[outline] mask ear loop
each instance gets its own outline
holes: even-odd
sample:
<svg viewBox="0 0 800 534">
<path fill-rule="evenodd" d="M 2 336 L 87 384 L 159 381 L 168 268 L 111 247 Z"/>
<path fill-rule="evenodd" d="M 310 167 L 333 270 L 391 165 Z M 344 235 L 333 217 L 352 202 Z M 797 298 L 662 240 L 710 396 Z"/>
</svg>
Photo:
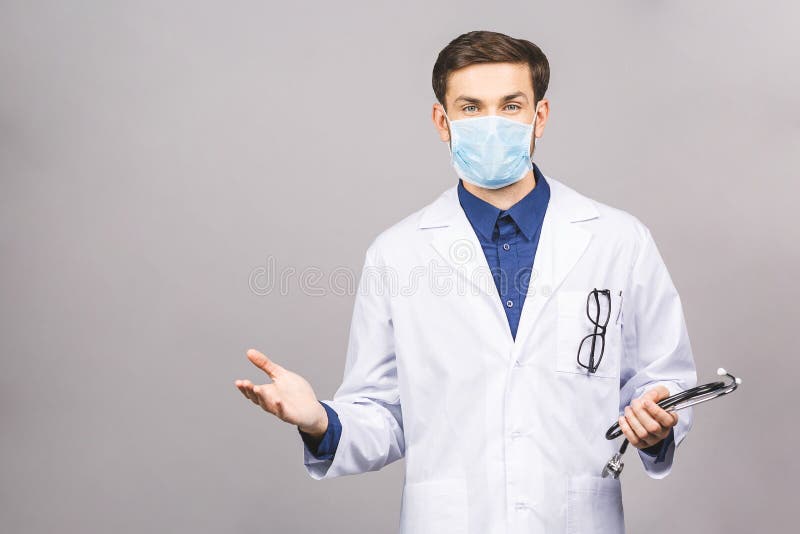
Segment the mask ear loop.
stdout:
<svg viewBox="0 0 800 534">
<path fill-rule="evenodd" d="M 533 152 L 535 152 L 535 138 L 536 140 L 535 132 L 535 128 L 536 122 L 538 115 L 538 110 L 539 104 L 538 106 L 538 102 L 535 107 L 534 116 L 531 126 L 532 126 L 531 135 L 532 137 L 533 151 L 530 155 L 531 162 L 533 162 Z"/>
<path fill-rule="evenodd" d="M 447 122 L 449 138 L 448 143 L 448 149 L 452 159 L 452 129 L 450 125 L 450 120 L 445 109 L 443 105 L 441 105 L 442 111 L 445 117 Z"/>
</svg>

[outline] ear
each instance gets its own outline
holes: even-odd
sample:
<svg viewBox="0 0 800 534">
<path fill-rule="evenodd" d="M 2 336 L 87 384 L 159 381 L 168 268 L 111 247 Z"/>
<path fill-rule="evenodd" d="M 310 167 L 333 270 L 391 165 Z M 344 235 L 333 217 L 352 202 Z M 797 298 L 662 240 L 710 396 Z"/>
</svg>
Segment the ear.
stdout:
<svg viewBox="0 0 800 534">
<path fill-rule="evenodd" d="M 449 142 L 450 140 L 449 128 L 448 123 L 443 107 L 438 102 L 433 104 L 432 113 L 432 120 L 436 129 L 437 129 L 441 141 L 445 142 Z"/>
<path fill-rule="evenodd" d="M 538 108 L 535 128 L 534 135 L 535 138 L 541 138 L 543 134 L 547 121 L 549 114 L 549 102 L 546 98 L 542 98 L 537 104 Z"/>
</svg>

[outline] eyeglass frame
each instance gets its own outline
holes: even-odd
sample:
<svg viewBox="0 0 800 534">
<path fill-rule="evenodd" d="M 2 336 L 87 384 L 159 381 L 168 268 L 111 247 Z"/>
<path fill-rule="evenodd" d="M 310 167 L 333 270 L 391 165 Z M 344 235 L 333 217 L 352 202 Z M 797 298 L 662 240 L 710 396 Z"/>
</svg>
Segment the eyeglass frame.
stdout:
<svg viewBox="0 0 800 534">
<path fill-rule="evenodd" d="M 611 293 L 610 289 L 600 289 L 594 288 L 587 296 L 586 312 L 587 316 L 594 326 L 594 332 L 586 335 L 580 340 L 576 359 L 578 364 L 585 369 L 594 374 L 603 358 L 605 347 L 605 336 L 611 312 Z M 589 366 L 585 365 L 580 361 L 581 350 L 584 343 L 590 337 L 593 339 L 589 351 Z M 608 303 L 607 308 L 607 315 L 603 324 L 599 323 L 599 316 L 601 309 L 599 295 L 602 294 L 607 298 Z M 596 336 L 600 336 L 602 346 L 599 358 L 595 364 L 595 350 Z M 597 317 L 595 318 L 590 315 L 590 300 L 594 295 L 597 308 Z"/>
</svg>

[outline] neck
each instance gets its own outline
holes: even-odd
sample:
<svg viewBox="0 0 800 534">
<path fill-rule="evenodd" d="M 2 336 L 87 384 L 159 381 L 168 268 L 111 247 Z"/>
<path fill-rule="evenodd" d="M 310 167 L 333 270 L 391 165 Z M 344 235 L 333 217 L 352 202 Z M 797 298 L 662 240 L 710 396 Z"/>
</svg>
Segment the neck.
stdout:
<svg viewBox="0 0 800 534">
<path fill-rule="evenodd" d="M 536 187 L 533 169 L 520 180 L 514 183 L 504 187 L 496 189 L 483 188 L 462 180 L 463 185 L 465 189 L 474 195 L 488 203 L 502 210 L 506 210 L 515 204 Z"/>
</svg>

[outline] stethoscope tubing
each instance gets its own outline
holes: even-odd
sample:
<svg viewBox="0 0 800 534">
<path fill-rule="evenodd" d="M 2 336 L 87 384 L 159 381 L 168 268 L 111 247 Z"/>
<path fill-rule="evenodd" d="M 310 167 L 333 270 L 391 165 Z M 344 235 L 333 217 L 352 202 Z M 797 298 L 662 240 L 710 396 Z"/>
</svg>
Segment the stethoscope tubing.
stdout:
<svg viewBox="0 0 800 534">
<path fill-rule="evenodd" d="M 687 408 L 694 405 L 714 399 L 732 392 L 741 384 L 741 379 L 720 368 L 716 373 L 721 376 L 726 375 L 732 380 L 727 384 L 723 381 L 712 382 L 679 392 L 662 400 L 657 403 L 660 407 L 669 412 L 673 412 Z M 602 471 L 602 477 L 610 476 L 616 479 L 620 476 L 624 466 L 622 456 L 626 451 L 629 441 L 625 438 L 616 454 L 611 458 Z M 618 421 L 606 431 L 606 439 L 611 440 L 621 435 L 622 431 Z"/>
<path fill-rule="evenodd" d="M 717 373 L 725 374 L 733 380 L 727 384 L 723 381 L 719 381 L 705 384 L 686 390 L 677 393 L 658 402 L 657 404 L 666 411 L 673 412 L 725 395 L 735 390 L 741 382 L 741 379 L 737 378 L 721 369 Z M 610 427 L 606 433 L 606 439 L 611 440 L 621 435 L 622 431 L 618 421 Z"/>
</svg>

